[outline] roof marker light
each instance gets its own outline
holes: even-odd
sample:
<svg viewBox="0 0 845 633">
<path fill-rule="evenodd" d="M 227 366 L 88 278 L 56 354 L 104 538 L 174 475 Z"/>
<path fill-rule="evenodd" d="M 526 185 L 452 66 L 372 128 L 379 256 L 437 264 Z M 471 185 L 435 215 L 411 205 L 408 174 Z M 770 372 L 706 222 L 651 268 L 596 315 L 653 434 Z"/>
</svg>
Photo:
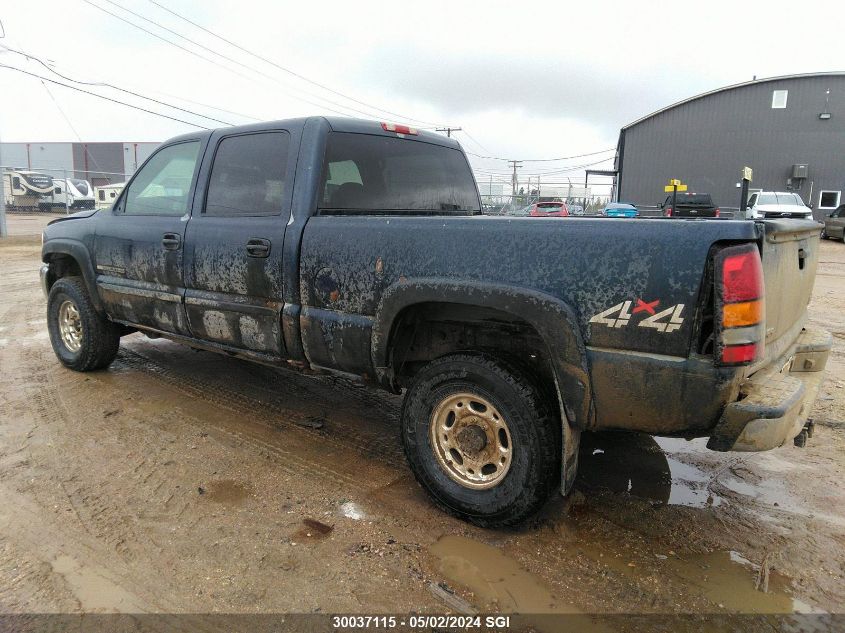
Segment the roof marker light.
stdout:
<svg viewBox="0 0 845 633">
<path fill-rule="evenodd" d="M 393 132 L 398 134 L 413 135 L 418 135 L 418 131 L 415 129 L 405 125 L 393 124 L 382 122 L 381 126 L 384 131 Z"/>
</svg>

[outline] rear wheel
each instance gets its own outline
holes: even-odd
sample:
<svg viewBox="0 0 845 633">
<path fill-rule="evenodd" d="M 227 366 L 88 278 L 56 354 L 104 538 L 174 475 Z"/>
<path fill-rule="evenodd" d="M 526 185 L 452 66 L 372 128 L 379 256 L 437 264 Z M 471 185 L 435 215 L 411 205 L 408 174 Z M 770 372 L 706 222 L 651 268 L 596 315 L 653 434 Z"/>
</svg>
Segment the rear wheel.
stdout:
<svg viewBox="0 0 845 633">
<path fill-rule="evenodd" d="M 482 526 L 509 525 L 519 523 L 537 511 L 549 495 L 559 478 L 561 433 L 557 417 L 529 378 L 503 362 L 482 355 L 456 354 L 432 361 L 417 374 L 409 388 L 402 408 L 402 437 L 406 455 L 415 477 L 441 507 L 453 514 Z"/>
<path fill-rule="evenodd" d="M 97 312 L 89 296 L 82 279 L 78 277 L 64 277 L 55 282 L 49 293 L 47 311 L 49 333 L 52 346 L 57 357 L 64 365 L 77 371 L 89 371 L 103 368 L 109 365 L 116 357 L 120 341 L 120 326 L 110 321 L 103 315 Z"/>
</svg>

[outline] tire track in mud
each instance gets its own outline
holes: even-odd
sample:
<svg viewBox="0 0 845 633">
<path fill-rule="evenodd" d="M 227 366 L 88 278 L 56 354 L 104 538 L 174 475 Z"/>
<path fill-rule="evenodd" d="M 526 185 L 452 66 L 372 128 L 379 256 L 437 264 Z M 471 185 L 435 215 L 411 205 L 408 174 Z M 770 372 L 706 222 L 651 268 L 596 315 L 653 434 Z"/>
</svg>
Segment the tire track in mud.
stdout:
<svg viewBox="0 0 845 633">
<path fill-rule="evenodd" d="M 122 348 L 117 361 L 124 367 L 152 376 L 169 388 L 236 413 L 248 420 L 276 430 L 282 427 L 314 438 L 323 445 L 330 444 L 342 454 L 353 448 L 365 456 L 404 465 L 404 454 L 401 448 L 398 429 L 392 424 L 389 435 L 378 431 L 386 425 L 373 421 L 374 432 L 369 432 L 351 424 L 332 424 L 330 431 L 312 428 L 314 415 L 286 406 L 277 400 L 278 395 L 270 394 L 270 399 L 263 399 L 249 393 L 250 385 L 241 384 L 234 388 L 225 383 L 199 378 L 178 367 L 168 366 L 134 350 Z M 347 389 L 348 393 L 357 394 L 357 390 Z M 372 394 L 365 394 L 367 399 L 373 399 Z M 276 391 L 280 388 L 277 382 Z"/>
</svg>

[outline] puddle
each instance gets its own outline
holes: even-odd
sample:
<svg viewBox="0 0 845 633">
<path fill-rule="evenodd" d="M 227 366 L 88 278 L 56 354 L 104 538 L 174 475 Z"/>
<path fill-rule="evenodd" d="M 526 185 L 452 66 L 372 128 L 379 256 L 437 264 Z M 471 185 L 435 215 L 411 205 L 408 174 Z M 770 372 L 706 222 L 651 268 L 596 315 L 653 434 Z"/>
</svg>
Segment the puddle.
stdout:
<svg viewBox="0 0 845 633">
<path fill-rule="evenodd" d="M 218 503 L 232 505 L 236 505 L 241 503 L 251 495 L 251 487 L 233 480 L 217 480 L 211 482 L 205 487 L 199 487 L 200 493 L 207 500 Z"/>
<path fill-rule="evenodd" d="M 83 565 L 73 558 L 67 555 L 59 555 L 51 564 L 53 571 L 63 577 L 84 610 L 95 612 L 113 612 L 134 613 L 142 611 L 141 605 L 132 595 L 93 569 Z"/>
<path fill-rule="evenodd" d="M 700 469 L 667 455 L 659 443 L 651 436 L 635 433 L 615 432 L 611 433 L 587 433 L 582 436 L 578 480 L 578 485 L 590 489 L 601 489 L 619 493 L 627 493 L 634 496 L 663 504 L 702 508 L 720 505 L 722 499 L 710 489 L 711 475 Z M 692 452 L 699 449 L 690 446 Z"/>
<path fill-rule="evenodd" d="M 756 588 L 759 566 L 746 559 L 736 552 L 730 551 L 670 558 L 665 562 L 674 574 L 682 578 L 710 601 L 730 612 L 760 614 L 780 614 L 807 613 L 813 611 L 808 605 L 790 596 L 790 578 L 774 570 L 769 573 L 768 592 L 764 593 Z"/>
<path fill-rule="evenodd" d="M 438 560 L 438 570 L 449 581 L 466 587 L 474 593 L 476 605 L 483 609 L 496 605 L 501 612 L 514 613 L 580 613 L 577 609 L 557 599 L 542 580 L 524 569 L 515 561 L 505 555 L 497 548 L 458 535 L 448 535 L 441 538 L 428 549 Z"/>
<path fill-rule="evenodd" d="M 352 501 L 348 501 L 340 504 L 340 512 L 345 517 L 354 520 L 363 520 L 366 516 L 362 508 Z"/>
<path fill-rule="evenodd" d="M 302 526 L 295 532 L 291 535 L 291 542 L 296 543 L 305 543 L 322 540 L 329 536 L 334 531 L 334 525 L 330 525 L 314 519 L 306 518 L 302 522 Z"/>
</svg>

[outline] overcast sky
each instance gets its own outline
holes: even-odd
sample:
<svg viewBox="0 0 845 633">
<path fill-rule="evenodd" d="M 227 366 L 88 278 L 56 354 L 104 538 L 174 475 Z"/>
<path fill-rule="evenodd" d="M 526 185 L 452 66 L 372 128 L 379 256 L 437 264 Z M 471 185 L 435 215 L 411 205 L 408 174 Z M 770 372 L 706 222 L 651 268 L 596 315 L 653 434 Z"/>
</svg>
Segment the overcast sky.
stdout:
<svg viewBox="0 0 845 633">
<path fill-rule="evenodd" d="M 789 11 L 770 1 L 687 3 L 635 2 L 418 2 L 207 0 L 41 0 L 34 2 L 0 2 L 0 17 L 5 33 L 0 44 L 41 58 L 69 79 L 105 82 L 233 124 L 339 111 L 350 115 L 426 126 L 449 125 L 465 128 L 456 134 L 469 152 L 523 160 L 586 154 L 615 147 L 620 126 L 670 103 L 718 87 L 751 79 L 792 73 L 844 70 L 845 58 L 837 32 L 826 27 L 845 23 L 845 2 L 804 2 Z M 86 95 L 0 67 L 0 137 L 6 141 L 158 141 L 195 128 Z M 83 86 L 87 90 L 208 127 L 222 124 L 107 88 Z M 578 171 L 547 174 L 612 157 L 610 153 L 558 162 L 525 163 L 524 174 L 544 172 L 544 179 L 581 176 Z M 0 63 L 69 84 L 46 67 L 11 52 L 0 51 Z M 233 47 L 164 10 L 168 8 L 276 64 L 271 65 Z M 507 171 L 506 162 L 470 158 L 480 173 Z M 182 50 L 92 6 L 97 5 L 188 50 Z M 142 16 L 197 42 L 191 43 L 137 16 Z M 280 66 L 339 93 L 330 92 L 282 70 Z"/>
</svg>

